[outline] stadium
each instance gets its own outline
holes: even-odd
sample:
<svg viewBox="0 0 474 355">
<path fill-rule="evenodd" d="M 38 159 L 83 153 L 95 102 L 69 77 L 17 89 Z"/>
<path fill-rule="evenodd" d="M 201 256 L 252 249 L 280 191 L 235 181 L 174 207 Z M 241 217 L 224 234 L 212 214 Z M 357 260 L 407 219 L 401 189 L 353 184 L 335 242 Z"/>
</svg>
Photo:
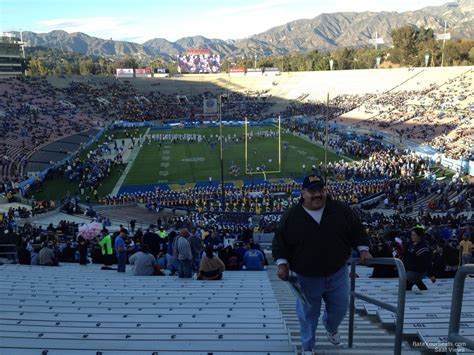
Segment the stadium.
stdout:
<svg viewBox="0 0 474 355">
<path fill-rule="evenodd" d="M 460 240 L 472 238 L 474 202 L 472 183 L 474 176 L 474 66 L 281 72 L 277 69 L 217 73 L 219 55 L 197 50 L 179 58 L 181 76 L 170 76 L 162 70 L 117 69 L 116 76 L 19 76 L 0 79 L 2 120 L 2 236 L 0 353 L 9 354 L 235 354 L 294 354 L 300 352 L 300 331 L 294 307 L 296 296 L 288 284 L 278 281 L 270 247 L 282 213 L 299 203 L 304 177 L 313 173 L 324 176 L 330 196 L 353 207 L 370 236 L 371 264 L 352 269 L 356 290 L 349 315 L 341 325 L 342 343 L 335 347 L 325 340 L 323 331 L 317 330 L 318 354 L 410 354 L 473 351 L 474 305 L 469 296 L 474 289 L 471 260 L 459 254 Z M 165 254 L 169 236 L 185 228 L 212 245 L 227 268 L 223 280 L 212 282 L 177 278 Z M 126 274 L 100 270 L 104 262 L 98 237 L 104 227 L 115 237 L 125 232 L 128 259 L 141 248 L 147 235 L 164 236 L 154 256 L 163 260 L 162 277 L 151 279 L 133 275 L 128 264 Z M 404 291 L 403 253 L 412 227 L 422 225 L 433 257 L 428 290 Z M 261 249 L 265 254 L 265 270 L 252 272 L 231 264 L 246 247 Z M 33 264 L 48 243 L 53 244 L 60 268 Z"/>
</svg>

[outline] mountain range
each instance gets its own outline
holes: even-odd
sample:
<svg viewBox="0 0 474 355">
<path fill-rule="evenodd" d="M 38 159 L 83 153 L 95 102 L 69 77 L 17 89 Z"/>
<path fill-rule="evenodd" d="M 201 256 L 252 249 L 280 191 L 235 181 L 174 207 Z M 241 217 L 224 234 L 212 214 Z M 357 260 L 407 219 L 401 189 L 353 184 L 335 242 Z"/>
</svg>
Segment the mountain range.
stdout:
<svg viewBox="0 0 474 355">
<path fill-rule="evenodd" d="M 406 24 L 423 28 L 431 27 L 436 33 L 443 33 L 445 20 L 452 38 L 474 38 L 474 0 L 458 0 L 444 5 L 427 7 L 415 11 L 401 12 L 341 12 L 328 14 L 324 13 L 312 19 L 302 19 L 293 21 L 247 38 L 233 40 L 211 39 L 200 36 L 186 37 L 173 42 L 160 38 L 151 39 L 142 44 L 124 41 L 108 40 L 90 36 L 81 32 L 73 33 L 57 30 L 46 33 L 23 32 L 23 38 L 29 47 L 37 47 L 56 48 L 88 55 L 111 57 L 118 57 L 128 55 L 139 58 L 154 57 L 170 59 L 190 48 L 207 48 L 224 57 L 257 56 L 280 55 L 295 52 L 303 52 L 313 50 L 331 50 L 341 47 L 358 47 L 367 46 L 370 38 L 383 37 L 386 46 L 391 44 L 390 32 Z"/>
</svg>

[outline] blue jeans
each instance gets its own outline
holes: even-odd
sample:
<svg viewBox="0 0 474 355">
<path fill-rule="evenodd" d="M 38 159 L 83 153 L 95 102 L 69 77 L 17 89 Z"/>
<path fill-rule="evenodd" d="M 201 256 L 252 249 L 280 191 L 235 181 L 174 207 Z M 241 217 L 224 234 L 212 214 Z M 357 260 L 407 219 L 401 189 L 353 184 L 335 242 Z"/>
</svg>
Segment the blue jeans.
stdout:
<svg viewBox="0 0 474 355">
<path fill-rule="evenodd" d="M 188 259 L 184 260 L 178 260 L 178 277 L 181 278 L 192 278 L 192 260 L 186 260 Z"/>
<path fill-rule="evenodd" d="M 125 272 L 126 270 L 126 253 L 125 251 L 123 252 L 119 252 L 117 253 L 118 267 L 118 272 Z"/>
<path fill-rule="evenodd" d="M 344 318 L 348 308 L 350 287 L 347 266 L 343 266 L 339 271 L 327 277 L 309 277 L 298 275 L 297 276 L 309 304 L 304 304 L 298 299 L 296 303 L 296 311 L 300 324 L 300 333 L 303 351 L 312 351 L 315 344 L 315 336 L 321 309 L 321 302 L 324 298 L 325 306 L 325 310 L 322 319 L 327 331 L 332 333 L 336 332 L 340 324 Z"/>
</svg>

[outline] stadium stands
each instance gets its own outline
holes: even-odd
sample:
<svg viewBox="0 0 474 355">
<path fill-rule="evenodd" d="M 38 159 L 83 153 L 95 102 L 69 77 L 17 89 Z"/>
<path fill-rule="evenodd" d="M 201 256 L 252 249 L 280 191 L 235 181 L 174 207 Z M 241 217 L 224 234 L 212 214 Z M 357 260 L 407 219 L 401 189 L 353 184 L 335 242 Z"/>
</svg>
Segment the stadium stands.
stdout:
<svg viewBox="0 0 474 355">
<path fill-rule="evenodd" d="M 299 330 L 294 308 L 294 298 L 287 284 L 277 280 L 274 266 L 264 272 L 226 272 L 224 280 L 210 283 L 166 277 L 144 278 L 108 271 L 99 271 L 97 266 L 89 265 L 85 267 L 65 264 L 58 268 L 49 267 L 10 265 L 0 266 L 1 304 L 3 311 L 0 316 L 0 346 L 3 352 L 10 354 L 33 354 L 48 350 L 48 354 L 95 354 L 98 350 L 108 355 L 130 350 L 137 354 L 156 351 L 162 354 L 184 351 L 190 352 L 237 353 L 294 354 L 299 340 Z M 407 293 L 403 354 L 418 354 L 424 346 L 410 347 L 409 341 L 436 343 L 432 340 L 447 336 L 452 280 L 438 280 L 427 292 L 413 291 Z M 367 353 L 388 354 L 393 352 L 393 314 L 356 300 L 357 309 L 354 348 L 349 350 L 346 344 L 335 347 L 326 342 L 323 330 L 319 327 L 317 334 L 318 353 L 346 354 Z M 358 269 L 357 290 L 388 303 L 395 303 L 397 279 L 369 279 L 367 269 Z M 461 321 L 461 334 L 471 335 L 470 329 L 474 304 L 466 298 Z M 340 326 L 344 342 L 347 335 L 347 321 Z M 467 280 L 465 294 L 472 292 L 473 283 Z"/>
<path fill-rule="evenodd" d="M 300 73 L 284 73 L 277 77 L 229 77 L 225 75 L 187 76 L 165 79 L 135 79 L 126 81 L 97 77 L 0 79 L 0 132 L 0 149 L 4 190 L 12 195 L 16 184 L 26 173 L 42 170 L 67 157 L 93 138 L 112 119 L 136 121 L 201 118 L 203 96 L 211 98 L 228 91 L 234 93 L 226 114 L 236 119 L 247 117 L 257 119 L 278 114 L 294 116 L 316 116 L 315 124 L 323 120 L 325 95 L 330 92 L 331 115 L 336 116 L 336 122 L 359 126 L 379 134 L 384 131 L 411 141 L 430 144 L 454 159 L 468 156 L 473 145 L 472 109 L 474 102 L 474 73 L 471 67 L 454 67 Z M 264 273 L 226 272 L 224 280 L 210 284 L 170 277 L 140 278 L 99 270 L 97 265 L 84 266 L 64 264 L 57 268 L 15 265 L 0 265 L 0 353 L 13 354 L 69 354 L 178 353 L 184 351 L 195 353 L 291 354 L 298 350 L 299 332 L 294 309 L 294 298 L 286 284 L 277 280 L 273 265 Z M 409 230 L 418 223 L 425 226 L 434 260 L 441 253 L 443 272 L 454 274 L 459 264 L 458 242 L 464 236 L 472 236 L 473 189 L 457 177 L 437 181 L 427 161 L 401 149 L 387 148 L 372 139 L 362 142 L 339 135 L 332 127 L 328 145 L 338 153 L 364 157 L 359 163 L 334 162 L 328 165 L 331 193 L 346 202 L 358 205 L 365 199 L 380 198 L 357 210 L 371 235 L 371 252 L 388 251 L 390 257 L 397 249 L 396 243 L 407 244 Z M 35 225 L 61 225 L 63 220 L 88 224 L 97 212 L 99 222 L 108 221 L 111 232 L 120 224 L 130 228 L 129 221 L 134 218 L 137 229 L 157 223 L 171 229 L 199 227 L 202 233 L 217 233 L 219 241 L 250 241 L 251 228 L 257 224 L 266 235 L 255 235 L 253 240 L 263 248 L 269 247 L 280 213 L 298 199 L 298 183 L 270 184 L 247 191 L 228 187 L 229 206 L 220 206 L 219 188 L 186 188 L 181 191 L 159 191 L 124 194 L 102 198 L 107 205 L 96 208 L 90 216 L 53 213 L 25 220 Z M 447 337 L 452 279 L 437 278 L 437 282 L 428 285 L 429 291 L 408 291 L 404 327 L 404 353 L 432 350 Z M 329 346 L 324 340 L 322 326 L 318 331 L 318 344 L 323 354 L 392 353 L 394 314 L 357 300 L 355 348 Z M 25 229 L 18 233 L 22 210 L 8 209 L 2 216 L 0 232 L 31 244 L 54 237 L 62 247 L 69 241 L 76 247 L 78 225 L 70 224 L 71 231 Z M 111 169 L 93 153 L 88 158 L 70 160 L 71 170 L 67 175 L 88 183 L 85 188 L 96 188 Z M 366 269 L 361 268 L 357 291 L 394 304 L 397 279 L 370 279 Z M 461 316 L 461 335 L 473 336 L 474 303 L 466 298 Z M 290 122 L 287 128 L 319 144 L 326 138 L 314 131 L 314 126 Z M 259 203 L 266 206 L 264 217 L 250 218 Z M 141 242 L 138 231 L 126 241 L 136 246 Z M 464 289 L 467 296 L 474 289 L 469 278 Z M 183 210 L 157 213 L 164 206 Z M 251 207 L 250 194 L 262 192 Z M 347 335 L 347 320 L 340 329 L 343 336 Z M 220 210 L 228 210 L 229 214 L 213 214 Z M 83 213 L 90 208 L 85 205 L 78 209 Z M 91 173 L 83 174 L 82 163 Z M 177 95 L 187 96 L 185 100 L 177 100 Z M 275 192 L 286 196 L 270 197 Z"/>
<path fill-rule="evenodd" d="M 94 264 L 80 268 L 76 265 L 65 265 L 53 267 L 2 265 L 0 276 L 1 292 L 0 335 L 0 352 L 7 354 L 37 354 L 47 350 L 47 354 L 121 354 L 125 352 L 136 354 L 176 354 L 184 352 L 192 354 L 204 353 L 223 354 L 295 354 L 295 347 L 290 343 L 288 334 L 270 285 L 266 272 L 226 272 L 223 281 L 206 282 L 168 277 L 140 277 L 109 271 L 100 271 Z"/>
<path fill-rule="evenodd" d="M 202 117 L 202 96 L 215 97 L 220 93 L 230 92 L 234 94 L 224 114 L 237 119 L 248 117 L 258 119 L 284 112 L 287 106 L 293 107 L 292 114 L 321 113 L 326 94 L 329 92 L 335 116 L 350 110 L 337 122 L 385 130 L 394 135 L 430 144 L 457 158 L 467 154 L 472 143 L 472 123 L 467 119 L 472 101 L 472 67 L 451 67 L 446 68 L 429 68 L 289 73 L 276 77 L 229 77 L 223 74 L 187 76 L 157 80 L 139 79 L 120 81 L 105 77 L 86 77 L 2 79 L 0 86 L 6 92 L 0 99 L 5 135 L 2 139 L 2 174 L 4 178 L 17 180 L 24 175 L 25 160 L 34 152 L 40 150 L 52 150 L 51 155 L 41 155 L 32 157 L 27 171 L 45 167 L 50 160 L 55 161 L 71 150 L 73 141 L 61 140 L 65 144 L 48 146 L 47 144 L 62 138 L 65 132 L 71 134 L 102 126 L 113 118 L 133 121 L 183 119 Z M 179 102 L 175 97 L 186 95 L 186 102 Z M 404 103 L 395 110 L 391 102 Z M 305 105 L 315 105 L 315 109 L 305 109 Z M 456 110 L 451 110 L 454 99 L 456 104 Z M 423 93 L 429 93 L 428 99 L 423 99 Z M 380 112 L 371 116 L 366 112 Z"/>
</svg>

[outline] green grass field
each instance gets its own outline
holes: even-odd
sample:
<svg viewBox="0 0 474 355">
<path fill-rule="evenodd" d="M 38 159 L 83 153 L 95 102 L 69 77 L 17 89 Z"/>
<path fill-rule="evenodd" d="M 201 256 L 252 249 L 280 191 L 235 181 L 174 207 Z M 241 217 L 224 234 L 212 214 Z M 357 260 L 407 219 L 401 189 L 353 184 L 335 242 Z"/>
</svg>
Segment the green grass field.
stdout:
<svg viewBox="0 0 474 355">
<path fill-rule="evenodd" d="M 207 142 L 197 143 L 180 142 L 176 143 L 164 143 L 161 148 L 156 141 L 151 144 L 145 144 L 141 150 L 125 180 L 124 185 L 135 184 L 151 184 L 161 182 L 173 183 L 184 182 L 194 182 L 198 180 L 208 180 L 210 176 L 214 180 L 220 180 L 220 150 L 219 144 L 213 149 Z M 248 142 L 248 163 L 255 173 L 256 167 L 265 164 L 267 171 L 280 171 L 277 173 L 267 173 L 267 178 L 301 176 L 308 172 L 313 164 L 317 165 L 324 160 L 324 150 L 320 147 L 303 139 L 290 134 L 282 134 L 281 170 L 278 163 L 278 138 L 255 137 Z M 251 177 L 245 173 L 245 145 L 242 139 L 237 143 L 224 143 L 223 155 L 224 163 L 224 180 L 236 180 Z M 207 136 L 219 134 L 219 128 L 178 129 L 150 131 L 150 134 L 177 133 L 199 133 Z M 242 137 L 244 132 L 244 127 L 223 127 L 224 138 L 228 135 Z M 249 131 L 277 131 L 277 127 L 272 126 L 264 127 L 248 127 Z M 240 174 L 236 176 L 230 176 L 229 169 L 233 163 L 240 168 Z M 328 152 L 328 161 L 341 160 L 338 155 Z M 283 142 L 288 142 L 288 150 L 283 150 Z M 306 165 L 303 171 L 302 164 Z"/>
<path fill-rule="evenodd" d="M 190 143 L 184 142 L 163 144 L 161 149 L 156 141 L 151 144 L 145 144 L 136 158 L 125 180 L 123 185 L 142 184 L 193 182 L 200 180 L 208 180 L 210 176 L 215 181 L 220 180 L 220 150 L 218 142 L 215 148 L 211 148 L 208 143 Z M 281 169 L 280 173 L 266 173 L 267 178 L 302 176 L 309 172 L 313 164 L 317 165 L 324 160 L 324 149 L 292 134 L 282 134 Z M 278 171 L 278 138 L 254 138 L 248 143 L 248 162 L 255 172 L 256 165 L 266 164 L 266 171 Z M 244 142 L 240 139 L 238 143 L 224 144 L 224 172 L 226 181 L 244 179 L 252 176 L 245 173 L 245 153 Z M 30 192 L 37 200 L 44 199 L 58 200 L 63 198 L 68 190 L 72 194 L 78 190 L 78 183 L 69 182 L 66 178 L 57 178 L 45 181 L 42 189 Z M 185 128 L 165 130 L 152 130 L 149 134 L 172 133 L 178 134 L 185 133 L 196 133 L 216 136 L 219 132 L 219 128 Z M 117 167 L 111 175 L 103 180 L 98 190 L 100 197 L 109 194 L 114 187 L 121 173 Z M 136 137 L 145 133 L 147 128 L 116 130 L 107 133 L 107 135 L 114 134 L 114 138 L 119 139 L 125 138 L 127 133 Z M 236 134 L 241 139 L 244 133 L 244 127 L 223 127 L 223 136 Z M 248 127 L 251 132 L 277 130 L 273 125 L 263 127 Z M 229 175 L 229 167 L 233 163 L 240 167 L 240 174 L 236 176 Z M 105 138 L 103 137 L 86 151 L 82 152 L 79 158 L 84 159 L 88 151 L 96 148 Z M 328 161 L 341 160 L 338 155 L 328 152 Z M 287 142 L 288 150 L 283 149 L 283 142 Z M 262 173 L 254 176 L 262 177 Z M 302 164 L 306 166 L 303 171 Z"/>
</svg>

